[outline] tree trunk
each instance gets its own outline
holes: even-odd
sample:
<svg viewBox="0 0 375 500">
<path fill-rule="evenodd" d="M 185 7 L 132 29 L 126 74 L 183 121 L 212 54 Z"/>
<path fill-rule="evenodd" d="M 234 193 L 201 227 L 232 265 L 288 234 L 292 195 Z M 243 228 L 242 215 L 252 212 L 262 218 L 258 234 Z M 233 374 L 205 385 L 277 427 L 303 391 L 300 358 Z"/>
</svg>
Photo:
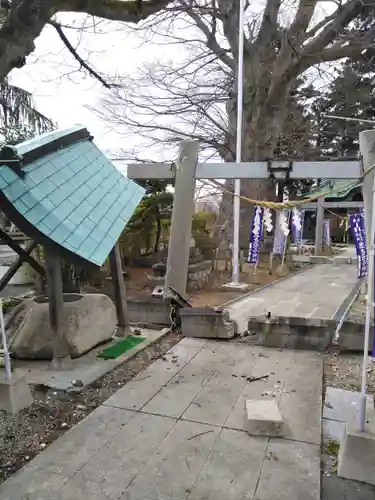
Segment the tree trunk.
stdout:
<svg viewBox="0 0 375 500">
<path fill-rule="evenodd" d="M 161 223 L 160 218 L 157 218 L 156 220 L 157 226 L 157 230 L 155 239 L 154 252 L 155 253 L 159 251 L 160 240 L 161 236 Z"/>
<path fill-rule="evenodd" d="M 26 57 L 34 51 L 35 47 L 34 41 L 40 34 L 48 21 L 59 9 L 54 0 L 30 0 L 28 1 L 18 1 L 12 2 L 11 8 L 4 23 L 1 28 L 0 33 L 0 81 L 3 81 L 13 68 L 21 68 L 26 63 Z"/>
<path fill-rule="evenodd" d="M 251 106 L 251 100 L 245 96 L 249 93 L 249 87 L 245 86 L 243 134 L 242 162 L 265 161 L 273 158 L 284 120 L 287 96 L 287 89 L 280 90 L 278 102 L 255 105 Z M 250 179 L 241 179 L 241 195 L 254 200 L 276 201 L 276 188 L 275 181 L 271 179 L 260 180 Z M 230 152 L 225 155 L 224 159 L 227 163 L 235 161 L 236 137 L 236 97 L 232 98 L 227 102 L 228 124 L 228 143 Z M 253 213 L 253 206 L 248 202 L 241 200 L 240 215 L 240 247 L 244 249 L 248 248 L 250 227 Z M 220 221 L 229 220 L 228 235 L 231 242 L 233 237 L 233 196 L 224 193 L 220 209 Z M 234 187 L 234 180 L 227 180 L 224 187 L 232 191 Z"/>
</svg>

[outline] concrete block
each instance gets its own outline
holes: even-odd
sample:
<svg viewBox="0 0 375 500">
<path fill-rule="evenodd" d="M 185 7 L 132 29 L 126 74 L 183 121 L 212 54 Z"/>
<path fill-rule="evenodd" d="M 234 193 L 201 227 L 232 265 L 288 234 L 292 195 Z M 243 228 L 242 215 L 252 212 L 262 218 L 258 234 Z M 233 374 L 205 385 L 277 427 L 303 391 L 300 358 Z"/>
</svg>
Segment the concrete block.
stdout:
<svg viewBox="0 0 375 500">
<path fill-rule="evenodd" d="M 210 308 L 184 308 L 180 310 L 182 334 L 186 337 L 211 338 L 216 338 L 229 339 L 234 337 L 237 332 L 237 327 L 236 322 L 230 320 L 228 311 Z"/>
<path fill-rule="evenodd" d="M 255 332 L 258 333 L 259 342 L 251 342 L 257 345 L 263 345 L 267 347 L 296 349 L 307 350 L 324 350 L 331 345 L 332 340 L 336 323 L 330 320 L 323 320 L 314 318 L 279 316 L 271 316 L 269 319 L 264 316 L 255 316 L 248 319 L 248 331 L 251 333 Z M 262 332 L 260 336 L 258 332 Z"/>
<path fill-rule="evenodd" d="M 129 298 L 127 301 L 128 313 L 130 322 L 140 322 L 144 324 L 152 324 L 169 326 L 170 324 L 169 300 L 165 300 L 162 298 L 150 297 L 148 298 Z"/>
<path fill-rule="evenodd" d="M 344 321 L 344 322 L 339 333 L 339 342 L 340 350 L 343 351 L 363 352 L 364 344 L 364 331 L 365 327 L 364 322 Z M 370 335 L 369 344 L 369 353 L 372 349 L 373 337 L 374 336 Z"/>
<path fill-rule="evenodd" d="M 294 263 L 301 264 L 306 264 L 311 263 L 311 255 L 307 254 L 302 254 L 304 255 L 292 255 L 292 260 Z"/>
<path fill-rule="evenodd" d="M 246 400 L 245 406 L 246 416 L 246 429 L 249 434 L 255 436 L 282 437 L 284 424 L 280 411 L 276 402 L 271 400 Z"/>
<path fill-rule="evenodd" d="M 26 380 L 24 377 L 13 376 L 11 381 L 6 380 L 2 373 L 0 376 L 0 409 L 10 413 L 14 414 L 21 410 L 30 406 L 33 402 L 33 398 Z"/>
<path fill-rule="evenodd" d="M 375 486 L 375 434 L 367 432 L 358 432 L 347 426 L 345 435 L 340 447 L 338 459 L 338 476 L 348 479 L 364 482 Z"/>
</svg>

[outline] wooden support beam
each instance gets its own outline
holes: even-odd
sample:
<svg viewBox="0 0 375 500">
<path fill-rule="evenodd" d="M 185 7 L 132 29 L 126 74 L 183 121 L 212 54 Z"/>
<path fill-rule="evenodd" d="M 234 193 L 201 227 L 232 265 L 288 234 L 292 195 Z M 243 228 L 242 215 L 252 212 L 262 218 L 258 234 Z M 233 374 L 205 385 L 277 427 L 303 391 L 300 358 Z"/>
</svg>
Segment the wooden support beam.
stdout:
<svg viewBox="0 0 375 500">
<path fill-rule="evenodd" d="M 56 369 L 67 369 L 71 368 L 72 364 L 64 334 L 63 323 L 64 303 L 61 264 L 61 260 L 58 254 L 45 248 L 46 275 L 48 292 L 50 321 L 51 329 L 53 336 L 53 354 L 52 367 Z"/>
<path fill-rule="evenodd" d="M 0 292 L 4 289 L 9 282 L 16 273 L 23 263 L 24 262 L 24 258 L 20 256 L 19 256 L 17 260 L 13 263 L 2 277 L 0 280 Z M 29 254 L 37 247 L 37 243 L 33 241 L 29 243 L 24 251 L 28 254 Z"/>
<path fill-rule="evenodd" d="M 123 277 L 120 251 L 118 241 L 113 248 L 109 256 L 111 274 L 112 282 L 114 289 L 115 303 L 118 329 L 116 335 L 118 337 L 125 337 L 131 334 L 131 331 L 128 320 L 127 306 L 125 286 Z"/>
<path fill-rule="evenodd" d="M 0 228 L 0 238 L 13 250 L 26 262 L 39 274 L 44 277 L 46 275 L 44 267 L 38 262 L 24 249 L 17 243 L 4 231 Z"/>
</svg>

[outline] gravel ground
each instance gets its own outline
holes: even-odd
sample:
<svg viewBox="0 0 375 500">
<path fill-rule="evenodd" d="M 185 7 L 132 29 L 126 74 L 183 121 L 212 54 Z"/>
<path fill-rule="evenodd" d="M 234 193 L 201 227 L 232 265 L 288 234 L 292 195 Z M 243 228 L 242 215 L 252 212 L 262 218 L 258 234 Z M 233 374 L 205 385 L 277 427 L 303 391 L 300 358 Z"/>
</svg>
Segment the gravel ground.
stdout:
<svg viewBox="0 0 375 500">
<path fill-rule="evenodd" d="M 361 387 L 361 379 L 363 355 L 356 353 L 340 353 L 332 351 L 326 355 L 324 369 L 326 385 L 339 388 L 346 389 L 352 391 L 360 391 Z M 375 362 L 369 357 L 369 364 L 367 372 L 367 392 L 375 396 Z"/>
<path fill-rule="evenodd" d="M 118 367 L 78 393 L 71 394 L 61 391 L 44 390 L 44 386 L 35 386 L 32 390 L 35 401 L 31 407 L 24 410 L 13 416 L 4 412 L 0 412 L 0 483 L 19 469 L 44 449 L 87 415 L 154 361 L 165 353 L 182 338 L 179 334 L 172 332 L 160 340 L 141 351 L 133 358 Z"/>
<path fill-rule="evenodd" d="M 332 347 L 325 360 L 325 377 L 327 385 L 334 387 L 341 388 L 353 391 L 360 391 L 362 368 L 363 352 L 353 353 L 338 353 L 337 349 Z M 349 323 L 357 323 L 363 325 L 363 331 L 364 327 L 366 310 L 366 299 L 361 293 L 352 305 L 345 320 Z M 368 378 L 368 384 L 367 389 L 369 394 L 375 395 L 375 362 L 369 357 Z M 372 332 L 373 327 L 371 327 L 371 336 Z"/>
</svg>

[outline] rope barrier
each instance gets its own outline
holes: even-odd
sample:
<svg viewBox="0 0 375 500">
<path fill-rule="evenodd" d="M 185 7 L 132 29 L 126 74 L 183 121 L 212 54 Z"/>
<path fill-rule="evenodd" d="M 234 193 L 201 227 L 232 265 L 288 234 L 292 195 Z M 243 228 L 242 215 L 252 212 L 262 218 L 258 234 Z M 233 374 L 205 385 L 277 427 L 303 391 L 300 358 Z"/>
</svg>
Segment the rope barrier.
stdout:
<svg viewBox="0 0 375 500">
<path fill-rule="evenodd" d="M 337 214 L 331 210 L 327 208 L 324 208 L 324 210 L 325 210 L 333 215 L 338 218 L 342 220 L 349 220 L 349 217 L 347 216 L 342 216 L 338 214 Z"/>
</svg>

